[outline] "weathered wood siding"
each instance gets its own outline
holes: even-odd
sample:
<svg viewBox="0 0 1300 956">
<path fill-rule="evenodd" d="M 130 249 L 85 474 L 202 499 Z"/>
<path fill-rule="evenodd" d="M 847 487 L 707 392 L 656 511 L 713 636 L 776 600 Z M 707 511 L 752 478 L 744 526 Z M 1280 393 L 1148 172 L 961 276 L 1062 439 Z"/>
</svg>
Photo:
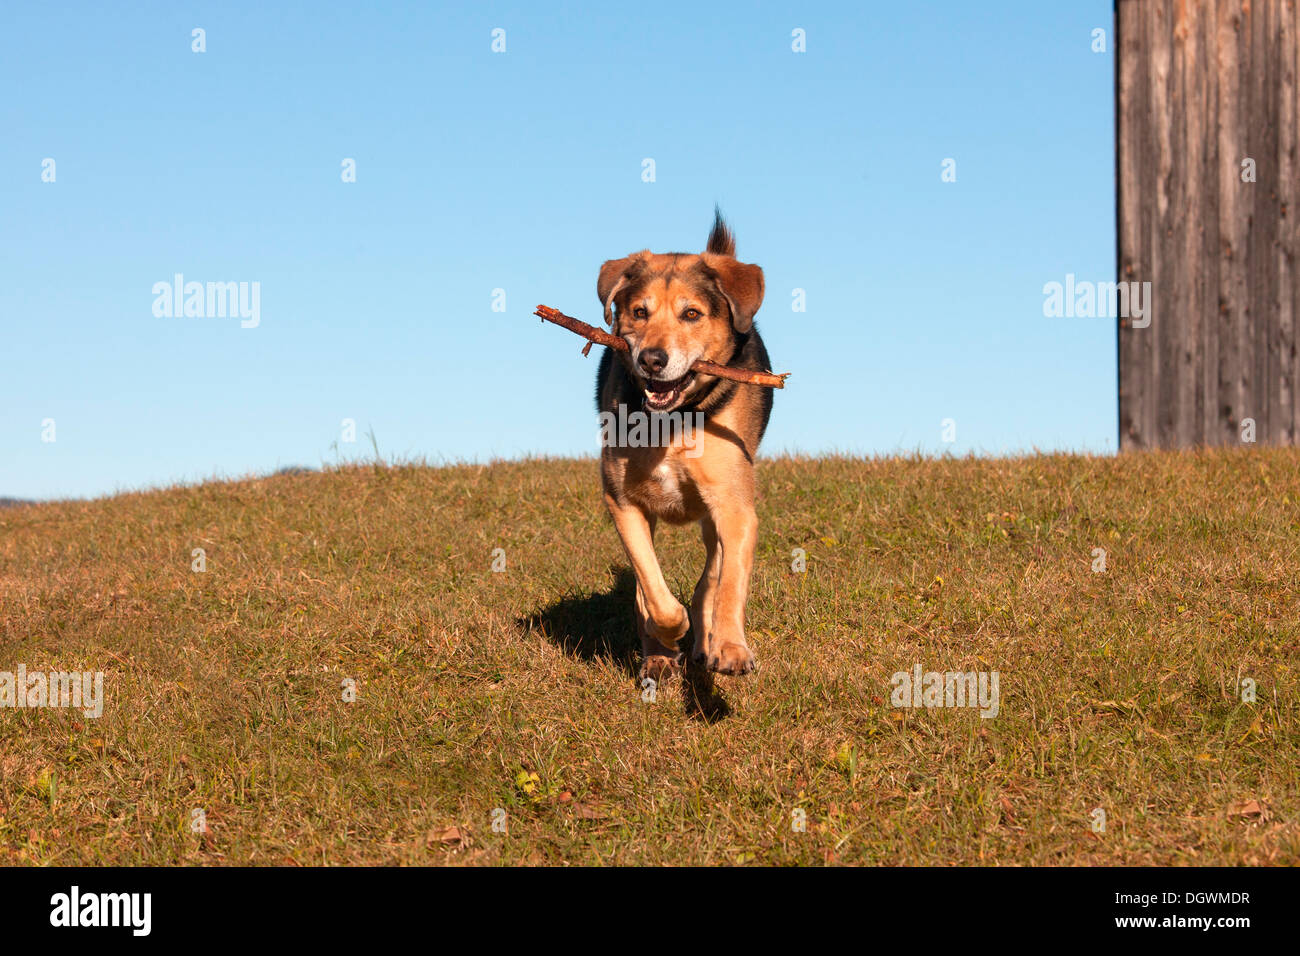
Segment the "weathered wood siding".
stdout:
<svg viewBox="0 0 1300 956">
<path fill-rule="evenodd" d="M 1295 343 L 1300 294 L 1296 271 L 1300 182 L 1296 85 L 1298 58 L 1296 0 L 1117 0 L 1115 22 L 1118 268 L 1120 281 L 1151 282 L 1151 325 L 1140 329 L 1121 316 L 1118 337 L 1120 447 L 1124 449 L 1241 444 L 1243 420 L 1253 419 L 1258 443 L 1294 445 L 1300 442 L 1300 361 Z M 1243 182 L 1243 161 L 1254 159 L 1256 182 Z"/>
</svg>

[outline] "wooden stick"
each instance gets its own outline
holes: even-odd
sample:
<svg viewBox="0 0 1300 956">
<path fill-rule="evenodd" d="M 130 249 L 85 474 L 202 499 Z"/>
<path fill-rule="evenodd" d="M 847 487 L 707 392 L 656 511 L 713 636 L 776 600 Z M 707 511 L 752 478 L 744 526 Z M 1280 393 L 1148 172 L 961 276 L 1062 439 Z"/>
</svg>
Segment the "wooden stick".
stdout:
<svg viewBox="0 0 1300 956">
<path fill-rule="evenodd" d="M 535 314 L 544 320 L 558 325 L 587 339 L 587 343 L 582 353 L 585 357 L 589 352 L 592 344 L 598 344 L 624 352 L 629 352 L 629 346 L 625 340 L 547 306 L 538 304 Z M 728 367 L 704 360 L 696 360 L 690 368 L 694 371 L 747 384 L 783 389 L 785 379 L 792 373 L 776 373 Z"/>
</svg>

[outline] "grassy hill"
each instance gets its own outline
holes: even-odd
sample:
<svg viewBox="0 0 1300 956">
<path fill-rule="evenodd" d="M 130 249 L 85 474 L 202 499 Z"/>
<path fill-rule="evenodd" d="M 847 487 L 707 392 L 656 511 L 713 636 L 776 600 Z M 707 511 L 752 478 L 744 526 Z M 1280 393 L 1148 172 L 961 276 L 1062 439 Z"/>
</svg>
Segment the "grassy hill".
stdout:
<svg viewBox="0 0 1300 956">
<path fill-rule="evenodd" d="M 760 536 L 748 620 L 760 667 L 751 677 L 666 685 L 646 704 L 637 685 L 631 576 L 602 505 L 593 461 L 548 460 L 477 467 L 356 467 L 0 511 L 0 670 L 104 670 L 105 710 L 98 720 L 65 710 L 0 709 L 0 863 L 518 863 L 1259 864 L 1300 862 L 1300 721 L 1296 701 L 1300 632 L 1300 453 L 1262 449 L 1224 453 L 968 460 L 773 459 L 760 462 Z M 922 669 L 1000 672 L 1000 713 L 989 720 L 970 710 L 891 707 L 891 674 Z M 696 530 L 666 528 L 658 536 L 668 583 L 688 600 L 703 558 Z M 1241 701 L 1241 679 L 1256 681 L 1257 702 Z M 793 549 L 807 551 L 806 573 L 791 571 Z M 206 812 L 207 833 L 191 832 L 193 810 Z M 494 548 L 505 549 L 506 571 L 490 570 Z M 206 550 L 206 572 L 192 571 L 194 548 Z M 343 701 L 343 680 L 357 681 L 356 701 Z M 505 810 L 507 833 L 492 830 L 495 809 Z M 1104 834 L 1091 828 L 1095 808 L 1107 814 Z M 806 833 L 791 827 L 795 809 L 806 812 Z"/>
</svg>

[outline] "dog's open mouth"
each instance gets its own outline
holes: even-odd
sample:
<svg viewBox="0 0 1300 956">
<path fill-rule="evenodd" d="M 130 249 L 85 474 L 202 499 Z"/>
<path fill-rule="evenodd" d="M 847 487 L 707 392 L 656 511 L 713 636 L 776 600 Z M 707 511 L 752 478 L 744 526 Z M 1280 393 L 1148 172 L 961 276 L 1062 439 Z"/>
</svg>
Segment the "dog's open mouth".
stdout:
<svg viewBox="0 0 1300 956">
<path fill-rule="evenodd" d="M 669 408 L 678 400 L 693 378 L 694 372 L 689 372 L 679 378 L 671 381 L 648 380 L 644 389 L 646 406 L 652 410 Z"/>
</svg>

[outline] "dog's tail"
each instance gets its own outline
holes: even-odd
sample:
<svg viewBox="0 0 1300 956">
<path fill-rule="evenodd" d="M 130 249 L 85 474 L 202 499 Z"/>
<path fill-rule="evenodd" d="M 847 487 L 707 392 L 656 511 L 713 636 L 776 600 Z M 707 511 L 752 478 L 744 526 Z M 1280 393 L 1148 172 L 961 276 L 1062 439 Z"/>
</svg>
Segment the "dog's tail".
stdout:
<svg viewBox="0 0 1300 956">
<path fill-rule="evenodd" d="M 735 257 L 735 237 L 722 215 L 719 208 L 715 204 L 715 219 L 707 241 L 706 252 Z"/>
</svg>

